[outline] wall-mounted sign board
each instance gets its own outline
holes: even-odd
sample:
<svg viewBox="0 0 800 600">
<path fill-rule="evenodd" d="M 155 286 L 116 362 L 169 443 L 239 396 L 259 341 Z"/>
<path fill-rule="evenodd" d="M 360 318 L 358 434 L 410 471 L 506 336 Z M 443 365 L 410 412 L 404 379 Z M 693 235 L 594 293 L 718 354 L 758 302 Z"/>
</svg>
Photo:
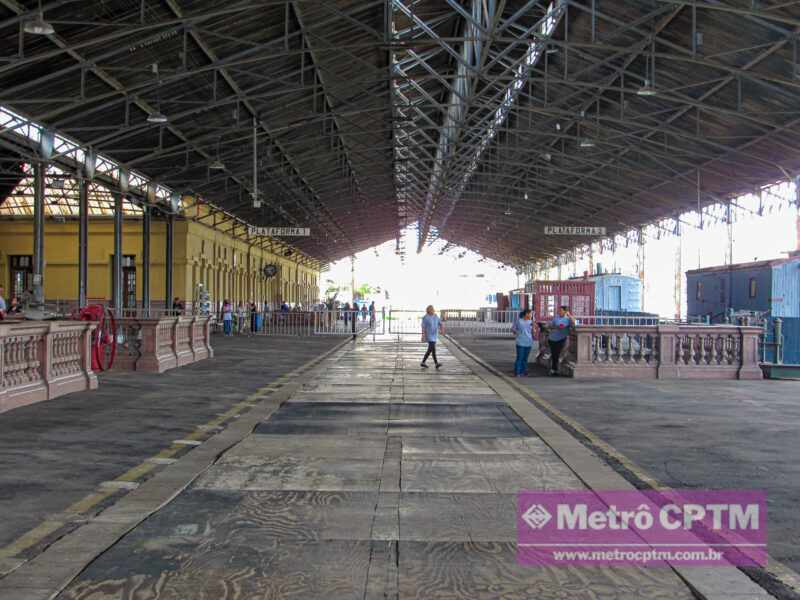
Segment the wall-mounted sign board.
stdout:
<svg viewBox="0 0 800 600">
<path fill-rule="evenodd" d="M 544 235 L 558 235 L 581 236 L 606 236 L 606 227 L 592 226 L 544 226 Z"/>
<path fill-rule="evenodd" d="M 248 229 L 250 236 L 257 236 L 255 235 L 274 237 L 306 237 L 310 236 L 310 228 L 294 227 L 260 227 L 250 226 Z"/>
</svg>

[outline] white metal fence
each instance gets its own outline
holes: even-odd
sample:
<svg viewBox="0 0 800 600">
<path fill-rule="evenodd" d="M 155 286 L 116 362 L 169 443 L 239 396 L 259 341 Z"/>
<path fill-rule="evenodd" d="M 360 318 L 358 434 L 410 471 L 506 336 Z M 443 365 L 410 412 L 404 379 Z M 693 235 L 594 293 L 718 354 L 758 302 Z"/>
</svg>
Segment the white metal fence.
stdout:
<svg viewBox="0 0 800 600">
<path fill-rule="evenodd" d="M 217 331 L 232 335 L 310 336 L 340 336 L 357 335 L 369 330 L 373 330 L 382 324 L 381 315 L 363 314 L 359 311 L 270 311 L 264 312 L 234 311 L 231 316 L 230 325 L 226 327 L 224 319 L 220 318 L 217 322 Z"/>
<path fill-rule="evenodd" d="M 391 309 L 372 314 L 368 312 L 336 310 L 308 311 L 267 311 L 263 312 L 235 311 L 229 328 L 232 335 L 317 336 L 341 336 L 356 335 L 366 332 L 419 336 L 421 332 L 421 321 L 425 314 L 424 310 Z M 446 333 L 471 337 L 508 338 L 513 336 L 512 326 L 519 316 L 519 310 L 499 310 L 491 308 L 469 310 L 444 309 L 439 312 Z M 679 322 L 650 316 L 577 315 L 575 319 L 579 325 L 591 326 L 636 327 Z M 226 331 L 221 314 L 217 316 L 216 331 Z"/>
<path fill-rule="evenodd" d="M 511 327 L 520 312 L 515 310 L 501 311 L 493 309 L 460 310 L 444 309 L 439 314 L 446 333 L 479 337 L 508 337 L 512 335 Z M 421 322 L 425 314 L 425 310 L 390 309 L 387 315 L 387 325 L 388 333 L 399 335 L 420 335 L 422 328 Z"/>
</svg>

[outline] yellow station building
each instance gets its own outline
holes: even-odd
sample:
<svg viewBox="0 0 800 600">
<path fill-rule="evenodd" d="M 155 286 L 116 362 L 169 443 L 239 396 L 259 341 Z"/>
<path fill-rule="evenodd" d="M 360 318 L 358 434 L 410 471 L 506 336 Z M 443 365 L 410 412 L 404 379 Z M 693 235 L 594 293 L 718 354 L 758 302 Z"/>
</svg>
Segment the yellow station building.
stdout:
<svg viewBox="0 0 800 600">
<path fill-rule="evenodd" d="M 280 241 L 268 238 L 248 239 L 240 222 L 237 230 L 228 215 L 208 204 L 194 202 L 192 197 L 183 197 L 182 208 L 174 220 L 173 257 L 173 293 L 188 304 L 197 299 L 199 283 L 208 291 L 213 306 L 225 300 L 277 304 L 283 301 L 307 306 L 318 301 L 321 264 Z M 61 189 L 48 189 L 45 207 L 44 292 L 47 301 L 75 305 L 78 297 L 79 230 L 77 202 Z M 5 286 L 7 298 L 31 289 L 33 273 L 33 194 L 31 178 L 25 178 L 0 207 L 0 283 Z M 88 284 L 87 295 L 89 302 L 108 302 L 112 297 L 112 268 L 114 245 L 113 197 L 96 185 L 90 194 L 90 210 L 88 244 Z M 127 199 L 124 204 L 122 247 L 123 308 L 133 308 L 142 306 L 142 209 Z M 150 247 L 150 307 L 165 306 L 166 220 L 154 214 L 151 224 Z M 268 277 L 264 270 L 267 265 L 275 265 L 276 274 Z"/>
</svg>

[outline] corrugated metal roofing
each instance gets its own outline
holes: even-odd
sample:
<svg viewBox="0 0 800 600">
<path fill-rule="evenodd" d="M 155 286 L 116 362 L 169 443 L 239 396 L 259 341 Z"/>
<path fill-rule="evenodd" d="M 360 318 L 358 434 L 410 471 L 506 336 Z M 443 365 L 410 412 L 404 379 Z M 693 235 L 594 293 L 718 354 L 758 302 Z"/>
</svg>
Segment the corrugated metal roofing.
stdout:
<svg viewBox="0 0 800 600">
<path fill-rule="evenodd" d="M 312 227 L 312 238 L 292 240 L 301 250 L 324 261 L 334 260 L 395 237 L 402 226 L 421 219 L 432 234 L 514 265 L 568 251 L 587 239 L 542 235 L 543 225 L 597 225 L 616 233 L 744 192 L 800 171 L 800 85 L 795 33 L 800 27 L 800 4 L 735 2 L 694 3 L 644 0 L 563 1 L 513 0 L 258 0 L 224 3 L 211 0 L 52 0 L 44 4 L 46 18 L 57 30 L 53 36 L 20 35 L 20 24 L 38 12 L 37 0 L 0 0 L 0 102 L 181 192 L 200 195 L 253 224 Z M 252 123 L 257 122 L 259 186 L 265 201 L 261 209 L 252 207 Z M 165 126 L 146 122 L 146 115 L 158 109 L 170 118 Z M 445 118 L 457 97 L 463 98 L 455 120 Z M 638 94 L 645 82 L 658 91 L 655 96 Z M 226 170 L 208 170 L 218 156 Z M 552 37 L 542 24 L 553 18 Z"/>
</svg>

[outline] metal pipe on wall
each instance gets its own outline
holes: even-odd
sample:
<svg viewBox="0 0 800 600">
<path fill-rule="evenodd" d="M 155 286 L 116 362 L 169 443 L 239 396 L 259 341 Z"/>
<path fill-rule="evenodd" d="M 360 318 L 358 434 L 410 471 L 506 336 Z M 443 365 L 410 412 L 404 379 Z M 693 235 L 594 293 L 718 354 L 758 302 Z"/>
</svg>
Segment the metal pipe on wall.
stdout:
<svg viewBox="0 0 800 600">
<path fill-rule="evenodd" d="M 150 259 L 151 237 L 151 222 L 152 212 L 150 206 L 145 203 L 142 207 L 143 214 L 142 221 L 142 310 L 145 317 L 149 317 L 150 305 Z"/>
<path fill-rule="evenodd" d="M 78 303 L 79 307 L 84 307 L 87 305 L 88 291 L 88 245 L 89 211 L 88 194 L 89 182 L 86 177 L 81 176 L 78 183 L 79 189 L 79 229 L 78 242 L 79 246 L 78 269 Z"/>
</svg>

